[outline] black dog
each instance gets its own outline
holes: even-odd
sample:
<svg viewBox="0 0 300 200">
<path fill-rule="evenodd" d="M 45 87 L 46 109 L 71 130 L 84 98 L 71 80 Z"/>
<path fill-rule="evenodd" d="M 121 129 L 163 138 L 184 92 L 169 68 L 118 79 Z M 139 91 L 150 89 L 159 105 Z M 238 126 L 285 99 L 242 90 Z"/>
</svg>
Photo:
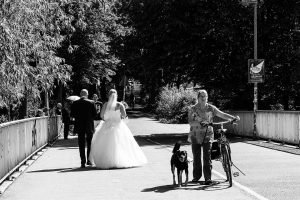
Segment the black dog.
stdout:
<svg viewBox="0 0 300 200">
<path fill-rule="evenodd" d="M 171 158 L 171 169 L 173 176 L 173 185 L 176 185 L 175 174 L 174 175 L 175 167 L 177 168 L 178 184 L 178 186 L 181 187 L 182 183 L 182 174 L 184 170 L 185 172 L 186 177 L 185 186 L 187 186 L 188 178 L 188 159 L 187 152 L 185 151 L 180 151 L 181 142 L 177 142 L 174 147 L 172 153 L 173 151 L 173 154 Z"/>
</svg>

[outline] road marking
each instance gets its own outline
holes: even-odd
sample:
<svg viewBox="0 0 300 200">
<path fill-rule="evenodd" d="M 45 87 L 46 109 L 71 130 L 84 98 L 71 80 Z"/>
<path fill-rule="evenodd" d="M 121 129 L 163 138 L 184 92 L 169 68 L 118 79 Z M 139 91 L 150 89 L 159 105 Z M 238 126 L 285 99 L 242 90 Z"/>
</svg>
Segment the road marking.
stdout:
<svg viewBox="0 0 300 200">
<path fill-rule="evenodd" d="M 255 197 L 259 200 L 268 200 L 268 199 L 264 197 L 261 195 L 260 195 L 249 188 L 245 186 L 244 186 L 237 182 L 233 180 L 233 184 L 237 187 L 244 191 L 245 192 Z M 150 142 L 161 146 L 165 146 L 169 151 L 172 151 L 172 148 L 170 148 L 170 145 L 162 145 L 161 143 L 153 141 L 154 140 L 148 139 L 146 139 Z M 226 177 L 220 173 L 214 170 L 212 170 L 213 173 L 220 177 L 224 179 L 227 179 L 227 177 Z"/>
<path fill-rule="evenodd" d="M 249 188 L 245 186 L 244 186 L 237 182 L 233 180 L 233 184 L 242 190 L 250 194 L 260 200 L 268 200 L 268 199 L 260 195 Z M 227 177 L 226 177 L 222 174 L 214 170 L 212 170 L 213 173 L 220 177 L 224 179 L 227 179 Z"/>
</svg>

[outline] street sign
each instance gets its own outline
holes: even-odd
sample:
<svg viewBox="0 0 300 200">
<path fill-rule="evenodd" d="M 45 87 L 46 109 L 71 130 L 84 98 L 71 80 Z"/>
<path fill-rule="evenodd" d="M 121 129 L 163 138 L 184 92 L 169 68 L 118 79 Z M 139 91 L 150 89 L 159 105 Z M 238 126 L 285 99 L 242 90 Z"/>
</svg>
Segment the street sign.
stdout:
<svg viewBox="0 0 300 200">
<path fill-rule="evenodd" d="M 260 83 L 264 82 L 265 68 L 265 60 L 263 59 L 248 59 L 248 82 L 251 83 Z"/>
<path fill-rule="evenodd" d="M 247 4 L 254 4 L 258 3 L 258 0 L 242 0 L 242 3 Z"/>
</svg>

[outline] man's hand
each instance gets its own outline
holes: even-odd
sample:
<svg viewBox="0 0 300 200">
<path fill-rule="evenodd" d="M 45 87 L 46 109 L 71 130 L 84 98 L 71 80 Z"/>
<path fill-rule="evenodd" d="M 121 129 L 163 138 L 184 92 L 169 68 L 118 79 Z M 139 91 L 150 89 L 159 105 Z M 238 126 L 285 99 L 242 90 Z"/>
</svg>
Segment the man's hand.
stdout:
<svg viewBox="0 0 300 200">
<path fill-rule="evenodd" d="M 231 123 L 236 122 L 240 120 L 240 117 L 239 116 L 235 116 L 231 121 L 230 119 Z"/>
<path fill-rule="evenodd" d="M 201 121 L 200 124 L 202 127 L 208 126 L 209 124 L 209 122 L 207 121 Z"/>
</svg>

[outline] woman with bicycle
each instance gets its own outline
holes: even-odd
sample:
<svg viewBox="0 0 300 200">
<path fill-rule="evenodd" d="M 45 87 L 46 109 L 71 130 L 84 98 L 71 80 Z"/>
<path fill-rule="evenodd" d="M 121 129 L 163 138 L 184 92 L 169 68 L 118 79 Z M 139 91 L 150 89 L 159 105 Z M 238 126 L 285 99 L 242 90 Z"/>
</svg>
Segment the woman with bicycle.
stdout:
<svg viewBox="0 0 300 200">
<path fill-rule="evenodd" d="M 221 111 L 213 105 L 208 104 L 208 95 L 206 90 L 200 90 L 198 94 L 198 101 L 195 105 L 190 108 L 188 118 L 190 126 L 190 130 L 188 140 L 191 143 L 193 156 L 193 182 L 198 182 L 202 175 L 201 147 L 203 150 L 203 170 L 205 181 L 205 185 L 212 185 L 211 175 L 212 167 L 211 154 L 211 150 L 213 138 L 213 127 L 208 124 L 213 122 L 213 117 L 217 116 L 226 120 L 239 120 L 239 116 L 233 116 L 227 113 Z"/>
</svg>

